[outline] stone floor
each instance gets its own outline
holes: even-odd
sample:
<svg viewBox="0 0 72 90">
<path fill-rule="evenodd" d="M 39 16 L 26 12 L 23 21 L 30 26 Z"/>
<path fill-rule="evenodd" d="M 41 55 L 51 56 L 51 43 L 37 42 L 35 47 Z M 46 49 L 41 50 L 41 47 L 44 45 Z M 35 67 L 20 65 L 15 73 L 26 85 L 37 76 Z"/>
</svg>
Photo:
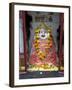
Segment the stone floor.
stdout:
<svg viewBox="0 0 72 90">
<path fill-rule="evenodd" d="M 34 72 L 30 72 L 20 73 L 19 78 L 19 79 L 23 79 L 36 78 L 45 78 L 58 77 L 63 77 L 64 76 L 64 72 L 62 71 L 32 71 Z"/>
</svg>

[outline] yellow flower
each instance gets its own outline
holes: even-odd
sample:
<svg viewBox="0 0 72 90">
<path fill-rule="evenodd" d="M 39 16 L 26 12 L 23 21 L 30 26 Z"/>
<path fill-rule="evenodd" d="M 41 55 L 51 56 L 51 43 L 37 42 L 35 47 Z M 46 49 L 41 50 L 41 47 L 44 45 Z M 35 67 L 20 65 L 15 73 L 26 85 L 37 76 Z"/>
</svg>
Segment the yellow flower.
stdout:
<svg viewBox="0 0 72 90">
<path fill-rule="evenodd" d="M 39 35 L 35 35 L 34 37 L 35 39 L 39 39 Z"/>
</svg>

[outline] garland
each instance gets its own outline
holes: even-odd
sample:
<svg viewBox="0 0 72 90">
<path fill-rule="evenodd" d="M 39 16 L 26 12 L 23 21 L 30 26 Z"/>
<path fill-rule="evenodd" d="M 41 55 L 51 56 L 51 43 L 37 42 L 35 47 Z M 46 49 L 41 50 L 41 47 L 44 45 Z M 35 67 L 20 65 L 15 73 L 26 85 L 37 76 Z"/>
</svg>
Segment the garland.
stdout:
<svg viewBox="0 0 72 90">
<path fill-rule="evenodd" d="M 46 26 L 45 24 L 41 24 L 40 27 L 36 28 L 35 31 L 34 41 L 34 45 L 36 52 L 38 56 L 41 61 L 45 60 L 45 59 L 47 55 L 48 54 L 45 54 L 49 52 L 47 51 L 52 47 L 53 43 L 52 39 L 53 41 L 51 33 L 51 29 Z M 47 37 L 47 44 L 44 46 L 45 48 L 46 53 L 42 51 L 40 49 L 40 40 L 39 33 L 41 28 L 45 28 L 44 29 L 48 31 L 46 32 L 50 35 Z"/>
</svg>

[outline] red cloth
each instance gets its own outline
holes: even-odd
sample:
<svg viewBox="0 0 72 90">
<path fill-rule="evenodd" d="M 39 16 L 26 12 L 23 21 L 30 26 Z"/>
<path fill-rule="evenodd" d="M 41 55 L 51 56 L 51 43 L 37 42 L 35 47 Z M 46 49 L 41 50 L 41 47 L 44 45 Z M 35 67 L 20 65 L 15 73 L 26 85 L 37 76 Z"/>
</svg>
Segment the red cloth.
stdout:
<svg viewBox="0 0 72 90">
<path fill-rule="evenodd" d="M 52 44 L 50 48 L 46 48 L 47 46 L 47 42 L 49 41 L 45 40 L 41 40 L 40 38 L 39 43 L 39 50 L 45 53 L 46 53 L 46 58 L 45 56 L 44 60 L 40 60 L 40 59 L 37 52 L 36 53 L 35 45 L 34 47 L 35 42 L 33 41 L 31 52 L 29 61 L 31 65 L 35 65 L 33 64 L 38 65 L 49 64 L 49 63 L 54 65 L 57 66 L 57 56 L 55 46 L 52 40 Z"/>
</svg>

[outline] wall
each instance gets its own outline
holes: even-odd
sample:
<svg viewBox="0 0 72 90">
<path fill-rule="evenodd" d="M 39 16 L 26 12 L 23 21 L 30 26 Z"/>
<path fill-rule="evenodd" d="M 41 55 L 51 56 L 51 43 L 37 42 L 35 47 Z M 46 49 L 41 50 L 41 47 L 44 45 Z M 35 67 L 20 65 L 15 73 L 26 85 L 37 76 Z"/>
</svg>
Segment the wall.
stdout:
<svg viewBox="0 0 72 90">
<path fill-rule="evenodd" d="M 48 4 L 46 3 L 50 4 L 65 5 L 70 5 L 70 7 L 71 5 L 71 11 L 72 9 L 71 3 L 72 5 L 72 0 L 0 0 L 0 90 L 2 89 L 6 90 L 10 90 L 13 89 L 8 86 L 9 74 L 9 2 L 26 2 L 26 3 L 30 1 L 30 3 L 43 3 Z M 33 89 L 38 90 L 36 89 L 45 90 L 43 89 L 47 90 L 49 89 L 50 90 L 54 90 L 52 89 L 57 90 L 57 89 L 62 90 L 69 90 L 67 89 L 71 90 L 72 88 L 72 83 L 69 85 L 57 85 L 53 86 L 55 85 L 51 86 L 47 86 L 41 87 L 43 86 L 36 87 L 32 87 L 18 88 L 13 88 L 16 90 L 25 90 L 23 89 L 30 90 L 35 90 Z M 71 14 L 72 16 L 72 11 Z M 72 22 L 72 17 L 71 20 Z M 72 76 L 72 71 L 71 74 Z M 72 31 L 71 32 L 72 34 Z M 72 36 L 71 37 L 72 39 Z M 72 65 L 72 62 L 71 63 Z M 72 69 L 72 66 L 71 67 Z M 72 78 L 71 79 L 72 81 Z"/>
</svg>

